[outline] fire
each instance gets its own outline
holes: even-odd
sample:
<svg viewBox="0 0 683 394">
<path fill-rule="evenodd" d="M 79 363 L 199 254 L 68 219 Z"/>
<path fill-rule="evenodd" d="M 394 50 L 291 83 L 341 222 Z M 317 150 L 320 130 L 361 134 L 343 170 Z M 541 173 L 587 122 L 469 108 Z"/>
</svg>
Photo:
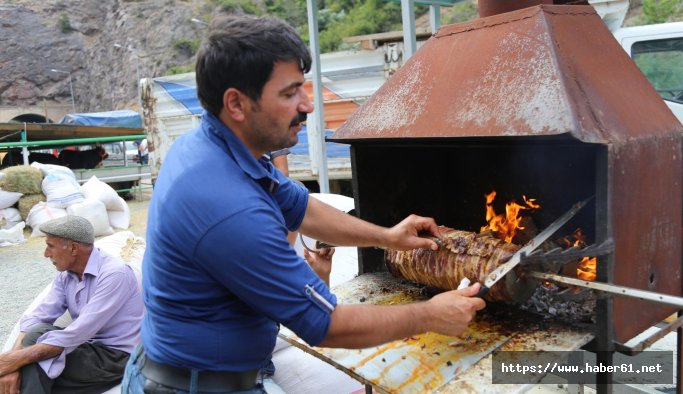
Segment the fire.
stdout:
<svg viewBox="0 0 683 394">
<path fill-rule="evenodd" d="M 596 275 L 597 257 L 584 257 L 579 263 L 577 270 L 577 277 L 584 280 L 593 281 L 596 279 Z"/>
<path fill-rule="evenodd" d="M 585 246 L 585 236 L 580 228 L 577 228 L 572 235 L 564 238 L 563 241 L 565 245 L 565 248 L 576 247 L 581 247 Z"/>
<path fill-rule="evenodd" d="M 524 205 L 520 205 L 513 201 L 506 204 L 505 215 L 496 213 L 492 205 L 496 195 L 495 190 L 490 193 L 485 195 L 486 203 L 486 220 L 488 225 L 481 227 L 481 232 L 489 230 L 496 234 L 500 239 L 504 239 L 506 243 L 511 243 L 517 231 L 525 229 L 520 224 L 522 219 L 519 215 L 520 211 L 528 209 L 535 209 L 540 208 L 535 199 L 528 199 L 523 195 Z"/>
<path fill-rule="evenodd" d="M 596 277 L 597 257 L 583 257 L 578 265 L 576 274 L 577 278 L 590 281 L 595 281 Z M 566 248 L 575 247 L 583 247 L 586 245 L 585 240 L 585 236 L 580 228 L 575 230 L 571 237 L 565 237 L 563 240 L 565 244 Z"/>
</svg>

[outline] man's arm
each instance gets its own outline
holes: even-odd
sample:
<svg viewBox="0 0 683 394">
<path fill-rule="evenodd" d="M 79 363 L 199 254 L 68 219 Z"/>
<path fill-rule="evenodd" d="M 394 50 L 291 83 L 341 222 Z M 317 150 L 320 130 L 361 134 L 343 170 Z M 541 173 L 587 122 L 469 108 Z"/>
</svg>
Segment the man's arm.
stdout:
<svg viewBox="0 0 683 394">
<path fill-rule="evenodd" d="M 3 375 L 0 374 L 0 393 L 4 392 L 11 393 L 17 393 L 20 391 L 21 383 L 21 376 L 19 370 Z M 22 347 L 21 343 L 25 336 L 25 332 L 19 332 L 16 340 L 12 350 L 20 350 Z M 5 354 L 0 354 L 0 358 L 1 360 Z"/>
<path fill-rule="evenodd" d="M 0 377 L 17 371 L 22 367 L 26 365 L 54 357 L 60 354 L 65 349 L 62 347 L 43 344 L 36 344 L 23 349 L 15 350 L 0 354 Z"/>
<path fill-rule="evenodd" d="M 364 348 L 426 332 L 435 332 L 446 335 L 455 336 L 463 332 L 478 310 L 484 309 L 485 303 L 481 298 L 473 298 L 479 289 L 479 283 L 464 289 L 451 291 L 439 294 L 427 301 L 405 305 L 382 306 L 378 305 L 337 305 L 331 316 L 331 323 L 326 338 L 318 345 L 323 347 Z"/>
<path fill-rule="evenodd" d="M 427 248 L 435 250 L 439 247 L 434 241 L 420 236 L 441 237 L 434 219 L 411 215 L 392 228 L 385 228 L 365 221 L 345 213 L 314 198 L 309 198 L 305 216 L 298 231 L 315 239 L 339 246 L 371 246 L 388 247 L 401 250 L 406 250 L 420 248 Z"/>
</svg>

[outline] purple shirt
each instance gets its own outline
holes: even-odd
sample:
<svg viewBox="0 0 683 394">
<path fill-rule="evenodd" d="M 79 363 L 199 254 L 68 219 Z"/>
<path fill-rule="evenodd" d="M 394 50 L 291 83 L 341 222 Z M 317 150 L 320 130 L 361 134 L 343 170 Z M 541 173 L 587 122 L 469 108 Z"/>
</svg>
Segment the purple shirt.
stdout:
<svg viewBox="0 0 683 394">
<path fill-rule="evenodd" d="M 57 357 L 40 361 L 40 365 L 49 377 L 53 379 L 60 375 L 63 370 L 66 355 L 82 344 L 88 342 L 92 343 L 96 342 L 112 348 L 130 353 L 139 342 L 140 326 L 144 308 L 141 293 L 133 270 L 119 259 L 94 248 L 86 265 L 82 282 L 77 274 L 67 271 L 58 273 L 48 294 L 40 305 L 28 315 L 23 316 L 20 322 L 20 330 L 25 333 L 33 326 L 40 323 L 53 324 L 67 309 L 73 320 L 65 329 L 46 332 L 36 342 L 55 346 L 64 347 L 64 351 Z"/>
</svg>

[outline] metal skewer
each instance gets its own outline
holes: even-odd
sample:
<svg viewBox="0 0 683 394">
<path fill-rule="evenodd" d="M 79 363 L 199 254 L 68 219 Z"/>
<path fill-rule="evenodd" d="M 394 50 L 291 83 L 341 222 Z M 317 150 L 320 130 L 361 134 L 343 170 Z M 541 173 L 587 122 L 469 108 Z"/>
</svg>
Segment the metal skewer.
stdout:
<svg viewBox="0 0 683 394">
<path fill-rule="evenodd" d="M 651 302 L 673 306 L 683 310 L 683 297 L 674 296 L 647 291 L 605 283 L 589 281 L 553 274 L 530 271 L 526 275 L 539 279 L 548 280 L 569 285 L 587 288 L 615 295 L 638 299 Z"/>
</svg>

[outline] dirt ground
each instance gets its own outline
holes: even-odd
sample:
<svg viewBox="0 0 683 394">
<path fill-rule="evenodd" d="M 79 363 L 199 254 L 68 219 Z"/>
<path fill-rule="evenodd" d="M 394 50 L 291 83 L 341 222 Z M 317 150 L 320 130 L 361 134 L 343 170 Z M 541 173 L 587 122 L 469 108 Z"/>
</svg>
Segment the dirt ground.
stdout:
<svg viewBox="0 0 683 394">
<path fill-rule="evenodd" d="M 0 298 L 0 349 L 6 340 L 15 324 L 32 301 L 52 280 L 56 272 L 49 260 L 43 257 L 45 237 L 39 237 L 31 238 L 31 229 L 27 227 L 24 231 L 25 242 L 19 245 L 0 248 L 0 290 L 3 294 Z M 127 231 L 131 231 L 136 235 L 144 238 L 147 220 L 147 210 L 151 193 L 151 189 L 137 192 L 134 200 L 127 201 L 131 214 L 131 225 Z"/>
</svg>

